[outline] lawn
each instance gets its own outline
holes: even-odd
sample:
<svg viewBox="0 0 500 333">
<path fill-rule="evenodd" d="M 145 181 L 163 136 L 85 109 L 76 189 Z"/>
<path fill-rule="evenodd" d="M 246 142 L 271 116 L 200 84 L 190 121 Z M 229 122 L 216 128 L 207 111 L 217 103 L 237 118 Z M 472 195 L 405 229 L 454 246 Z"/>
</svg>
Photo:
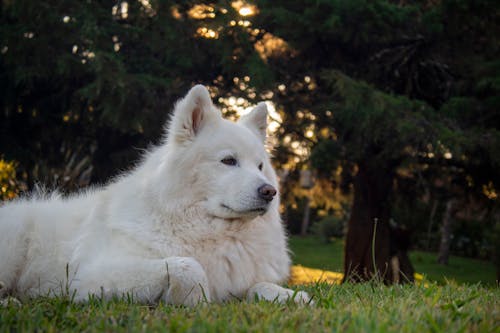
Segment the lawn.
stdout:
<svg viewBox="0 0 500 333">
<path fill-rule="evenodd" d="M 410 251 L 410 258 L 417 273 L 425 275 L 428 280 L 435 281 L 441 284 L 448 280 L 469 284 L 478 283 L 493 286 L 495 283 L 496 274 L 494 265 L 490 262 L 474 259 L 451 256 L 447 266 L 437 264 L 437 255 L 433 253 L 418 251 Z M 335 240 L 327 244 L 312 236 L 303 237 L 294 236 L 290 238 L 290 247 L 293 253 L 292 257 L 293 263 L 309 267 L 338 272 L 343 272 L 343 244 L 341 240 Z"/>
<path fill-rule="evenodd" d="M 37 299 L 0 308 L 0 332 L 32 332 L 36 331 L 61 332 L 267 332 L 372 332 L 499 332 L 500 318 L 500 289 L 450 284 L 442 286 L 432 283 L 424 287 L 412 285 L 387 287 L 382 285 L 367 283 L 355 285 L 346 284 L 340 285 L 315 284 L 305 288 L 315 297 L 316 306 L 301 306 L 290 304 L 233 302 L 221 305 L 213 304 L 189 308 L 160 305 L 154 306 L 145 306 L 122 300 L 106 301 L 94 300 L 87 304 L 77 304 L 65 298 L 55 299 Z"/>
<path fill-rule="evenodd" d="M 453 281 L 467 282 L 484 281 L 486 273 L 475 275 L 468 270 L 489 272 L 489 266 L 481 267 L 482 262 L 454 258 L 447 270 L 437 271 L 433 264 L 433 256 L 425 253 L 416 253 L 411 256 L 418 271 L 429 275 L 429 280 L 425 284 L 386 286 L 372 282 L 357 285 L 316 283 L 291 287 L 308 291 L 314 298 L 315 306 L 301 306 L 294 304 L 280 304 L 269 302 L 252 303 L 236 301 L 223 304 L 205 304 L 192 308 L 168 306 L 161 304 L 150 306 L 137 304 L 130 300 L 104 301 L 96 298 L 85 304 L 75 303 L 65 297 L 54 299 L 41 298 L 10 303 L 0 307 L 0 332 L 31 332 L 36 331 L 59 332 L 296 332 L 415 332 L 500 332 L 500 288 L 491 285 L 458 283 Z M 342 254 L 342 242 L 323 244 L 312 238 L 295 238 L 291 238 L 291 247 L 294 251 L 294 263 L 341 272 Z M 448 281 L 443 280 L 442 276 L 448 276 Z"/>
</svg>

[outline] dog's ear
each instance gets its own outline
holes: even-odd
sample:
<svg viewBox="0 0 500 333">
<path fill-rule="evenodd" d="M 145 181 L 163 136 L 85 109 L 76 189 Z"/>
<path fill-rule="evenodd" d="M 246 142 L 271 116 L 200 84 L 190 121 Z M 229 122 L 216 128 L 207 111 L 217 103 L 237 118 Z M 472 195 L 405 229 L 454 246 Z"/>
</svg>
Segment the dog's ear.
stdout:
<svg viewBox="0 0 500 333">
<path fill-rule="evenodd" d="M 260 138 L 264 141 L 266 140 L 267 118 L 268 111 L 265 102 L 260 102 L 251 112 L 241 117 L 238 122 L 242 124 L 254 132 Z"/>
<path fill-rule="evenodd" d="M 216 116 L 217 114 L 214 110 L 213 104 L 207 88 L 202 85 L 195 85 L 184 98 L 177 103 L 168 130 L 168 140 L 174 140 L 178 143 L 182 143 L 193 140 L 206 124 L 209 118 Z"/>
</svg>

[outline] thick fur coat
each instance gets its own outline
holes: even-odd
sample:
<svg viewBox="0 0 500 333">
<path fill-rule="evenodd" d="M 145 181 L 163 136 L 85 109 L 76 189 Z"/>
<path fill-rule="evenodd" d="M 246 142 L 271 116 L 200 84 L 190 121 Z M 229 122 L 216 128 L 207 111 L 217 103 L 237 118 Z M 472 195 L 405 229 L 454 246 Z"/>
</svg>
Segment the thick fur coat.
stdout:
<svg viewBox="0 0 500 333">
<path fill-rule="evenodd" d="M 309 302 L 306 292 L 297 292 L 277 286 L 289 276 L 290 262 L 285 235 L 278 211 L 279 199 L 277 178 L 265 149 L 267 108 L 263 102 L 236 123 L 223 119 L 219 110 L 215 108 L 205 87 L 196 85 L 176 106 L 163 143 L 148 153 L 140 164 L 131 172 L 123 175 L 107 186 L 66 197 L 56 194 L 20 199 L 0 206 L 0 280 L 3 284 L 0 294 L 24 297 L 70 293 L 78 300 L 85 300 L 91 295 L 109 297 L 127 294 L 144 303 L 153 303 L 161 300 L 170 304 L 192 305 L 205 301 L 223 301 L 235 298 L 259 298 L 282 301 L 292 298 L 297 302 Z"/>
</svg>

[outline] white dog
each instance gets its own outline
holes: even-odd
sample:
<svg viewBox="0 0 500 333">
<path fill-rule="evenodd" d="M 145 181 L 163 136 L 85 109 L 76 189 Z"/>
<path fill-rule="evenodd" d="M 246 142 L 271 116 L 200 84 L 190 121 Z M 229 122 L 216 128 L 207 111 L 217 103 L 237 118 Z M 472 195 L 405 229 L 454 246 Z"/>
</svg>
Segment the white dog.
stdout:
<svg viewBox="0 0 500 333">
<path fill-rule="evenodd" d="M 302 304 L 311 301 L 306 292 L 296 292 L 276 285 L 288 279 L 290 265 L 286 241 L 278 210 L 277 178 L 265 149 L 267 108 L 263 102 L 236 123 L 224 119 L 212 103 L 208 91 L 202 86 L 195 86 L 176 106 L 163 144 L 151 151 L 136 169 L 104 187 L 64 198 L 56 194 L 6 203 L 0 209 L 0 281 L 4 283 L 3 292 L 19 296 L 56 295 L 69 291 L 77 300 L 85 300 L 91 295 L 107 297 L 128 294 L 140 302 L 151 303 L 161 300 L 170 304 L 193 305 L 203 301 L 221 301 L 237 298 L 276 300 L 281 302 L 291 299 Z"/>
</svg>

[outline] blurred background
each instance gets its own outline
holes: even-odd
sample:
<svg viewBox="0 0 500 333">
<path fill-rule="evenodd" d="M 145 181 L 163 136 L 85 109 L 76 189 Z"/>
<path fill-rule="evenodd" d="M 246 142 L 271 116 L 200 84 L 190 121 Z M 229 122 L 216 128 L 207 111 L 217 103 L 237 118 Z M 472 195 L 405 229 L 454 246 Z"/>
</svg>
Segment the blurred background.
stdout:
<svg viewBox="0 0 500 333">
<path fill-rule="evenodd" d="M 195 83 L 207 85 L 215 103 L 227 117 L 235 119 L 261 100 L 268 102 L 274 161 L 281 183 L 283 219 L 290 235 L 295 264 L 343 272 L 349 281 L 364 281 L 379 275 L 386 283 L 412 281 L 415 270 L 439 281 L 452 278 L 460 282 L 494 283 L 500 276 L 500 216 L 498 192 L 500 185 L 500 8 L 497 1 L 437 0 L 195 1 L 130 0 L 121 1 L 71 0 L 54 1 L 0 0 L 0 196 L 8 201 L 41 184 L 68 193 L 87 186 L 109 182 L 114 176 L 135 166 L 144 150 L 159 142 L 172 107 Z"/>
</svg>

